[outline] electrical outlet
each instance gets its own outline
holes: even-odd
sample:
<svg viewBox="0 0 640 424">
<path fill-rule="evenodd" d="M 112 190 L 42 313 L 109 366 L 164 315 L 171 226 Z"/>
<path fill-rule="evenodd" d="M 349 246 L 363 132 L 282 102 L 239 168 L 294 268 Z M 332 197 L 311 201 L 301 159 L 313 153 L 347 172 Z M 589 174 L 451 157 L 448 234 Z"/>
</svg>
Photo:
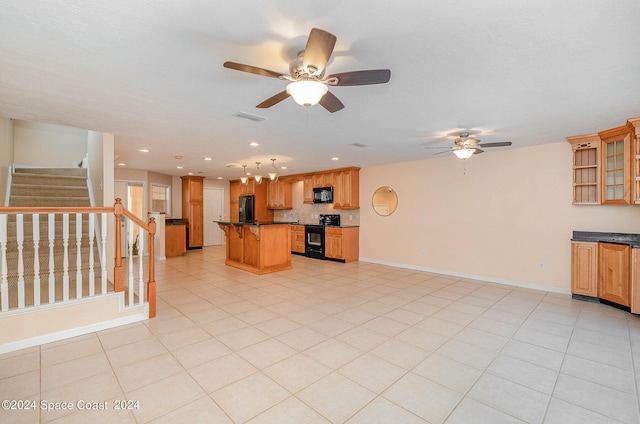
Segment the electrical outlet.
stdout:
<svg viewBox="0 0 640 424">
<path fill-rule="evenodd" d="M 542 269 L 540 270 L 544 269 L 545 265 L 544 263 L 540 263 L 539 265 L 539 269 Z"/>
<path fill-rule="evenodd" d="M 423 257 L 426 256 L 426 249 L 422 249 L 421 254 Z"/>
</svg>

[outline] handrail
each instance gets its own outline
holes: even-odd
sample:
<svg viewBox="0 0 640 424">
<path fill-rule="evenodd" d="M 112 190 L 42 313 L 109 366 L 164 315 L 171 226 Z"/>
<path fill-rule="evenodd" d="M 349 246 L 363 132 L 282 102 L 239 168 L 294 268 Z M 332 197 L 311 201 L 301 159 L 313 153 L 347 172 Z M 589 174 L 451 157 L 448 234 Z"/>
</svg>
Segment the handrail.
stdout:
<svg viewBox="0 0 640 424">
<path fill-rule="evenodd" d="M 149 229 L 149 225 L 143 221 L 134 214 L 128 210 L 123 208 L 122 213 L 124 215 L 130 219 L 135 223 L 144 229 L 148 231 Z M 121 199 L 115 199 L 117 200 L 115 201 L 119 200 Z"/>
</svg>

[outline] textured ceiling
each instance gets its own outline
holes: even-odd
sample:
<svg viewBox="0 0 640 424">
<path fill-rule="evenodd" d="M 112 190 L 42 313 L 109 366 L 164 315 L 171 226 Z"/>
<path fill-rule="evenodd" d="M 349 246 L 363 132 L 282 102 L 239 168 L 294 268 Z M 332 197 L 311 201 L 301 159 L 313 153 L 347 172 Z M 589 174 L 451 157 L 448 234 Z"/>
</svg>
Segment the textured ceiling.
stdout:
<svg viewBox="0 0 640 424">
<path fill-rule="evenodd" d="M 444 135 L 463 129 L 476 131 L 484 142 L 513 141 L 513 148 L 563 141 L 564 137 L 620 126 L 629 117 L 640 116 L 640 2 L 636 0 L 517 0 L 385 1 L 269 1 L 139 0 L 79 1 L 0 0 L 0 116 L 63 125 L 115 134 L 117 162 L 174 176 L 192 172 L 210 177 L 238 178 L 242 171 L 239 164 L 270 166 L 270 157 L 294 173 L 352 165 L 363 166 L 431 158 L 436 150 L 426 150 L 425 146 L 452 146 L 452 140 Z M 333 115 L 319 106 L 305 108 L 288 99 L 266 110 L 254 106 L 285 88 L 287 82 L 222 68 L 227 60 L 287 73 L 289 61 L 304 47 L 309 32 L 314 26 L 335 34 L 338 40 L 327 73 L 383 68 L 391 68 L 391 81 L 383 85 L 330 88 L 346 107 Z M 268 119 L 259 123 L 233 117 L 239 110 Z M 250 148 L 251 140 L 261 144 Z"/>
</svg>

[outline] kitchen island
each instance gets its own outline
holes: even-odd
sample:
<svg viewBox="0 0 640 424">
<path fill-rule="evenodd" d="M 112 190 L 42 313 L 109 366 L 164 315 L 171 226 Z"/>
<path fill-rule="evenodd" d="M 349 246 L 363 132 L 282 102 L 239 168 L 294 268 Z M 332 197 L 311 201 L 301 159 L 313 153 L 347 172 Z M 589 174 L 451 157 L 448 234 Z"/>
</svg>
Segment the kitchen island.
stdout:
<svg viewBox="0 0 640 424">
<path fill-rule="evenodd" d="M 291 224 L 287 222 L 256 222 L 248 223 L 215 221 L 224 232 L 226 237 L 226 265 L 257 274 L 264 274 L 291 269 Z"/>
</svg>

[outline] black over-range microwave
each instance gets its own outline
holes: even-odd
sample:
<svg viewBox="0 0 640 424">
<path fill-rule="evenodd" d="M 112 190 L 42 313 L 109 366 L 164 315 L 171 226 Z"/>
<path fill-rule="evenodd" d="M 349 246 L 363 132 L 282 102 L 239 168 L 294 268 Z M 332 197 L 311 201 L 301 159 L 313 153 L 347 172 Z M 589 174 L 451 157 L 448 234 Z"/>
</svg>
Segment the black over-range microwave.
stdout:
<svg viewBox="0 0 640 424">
<path fill-rule="evenodd" d="M 333 203 L 333 187 L 325 187 L 321 188 L 313 188 L 313 203 Z"/>
</svg>

